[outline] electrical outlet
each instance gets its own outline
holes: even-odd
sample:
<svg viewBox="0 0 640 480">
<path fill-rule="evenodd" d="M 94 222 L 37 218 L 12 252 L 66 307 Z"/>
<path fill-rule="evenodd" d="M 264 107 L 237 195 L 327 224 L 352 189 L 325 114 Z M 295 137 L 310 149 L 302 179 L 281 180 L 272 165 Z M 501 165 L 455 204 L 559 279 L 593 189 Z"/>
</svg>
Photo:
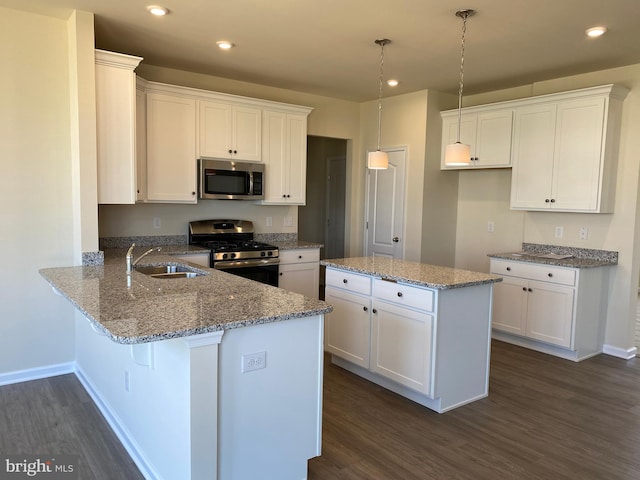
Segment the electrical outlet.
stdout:
<svg viewBox="0 0 640 480">
<path fill-rule="evenodd" d="M 272 227 L 273 219 L 271 216 L 267 216 L 269 217 L 266 217 L 266 226 L 268 227 Z"/>
<path fill-rule="evenodd" d="M 582 226 L 579 230 L 579 239 L 582 240 L 587 240 L 588 238 L 588 227 Z"/>
<path fill-rule="evenodd" d="M 493 221 L 489 221 L 487 225 L 487 231 L 490 233 L 494 233 L 495 229 L 495 225 Z"/>
<path fill-rule="evenodd" d="M 293 219 L 291 215 L 288 215 L 284 217 L 284 225 L 282 226 L 292 226 L 293 224 Z"/>
<path fill-rule="evenodd" d="M 556 226 L 555 229 L 555 238 L 559 239 L 563 238 L 563 227 L 561 226 Z"/>
<path fill-rule="evenodd" d="M 246 354 L 242 356 L 241 373 L 245 373 L 256 370 L 263 369 L 266 367 L 266 351 L 250 354 Z"/>
<path fill-rule="evenodd" d="M 152 222 L 154 230 L 155 229 L 160 229 L 161 227 L 161 218 L 159 217 L 154 217 Z"/>
<path fill-rule="evenodd" d="M 126 370 L 125 369 L 124 376 L 124 388 L 126 392 L 130 392 L 130 375 L 128 371 Z"/>
</svg>

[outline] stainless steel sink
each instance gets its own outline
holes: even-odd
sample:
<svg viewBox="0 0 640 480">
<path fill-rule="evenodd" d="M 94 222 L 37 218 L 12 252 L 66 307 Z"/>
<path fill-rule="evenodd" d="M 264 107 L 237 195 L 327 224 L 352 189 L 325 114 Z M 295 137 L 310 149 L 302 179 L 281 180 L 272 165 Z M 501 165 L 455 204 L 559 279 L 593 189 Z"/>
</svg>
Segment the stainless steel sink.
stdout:
<svg viewBox="0 0 640 480">
<path fill-rule="evenodd" d="M 146 275 L 148 275 L 154 278 L 162 279 L 179 278 L 194 278 L 198 276 L 206 275 L 205 273 L 184 265 L 161 264 L 163 265 L 136 266 L 135 270 Z"/>
</svg>

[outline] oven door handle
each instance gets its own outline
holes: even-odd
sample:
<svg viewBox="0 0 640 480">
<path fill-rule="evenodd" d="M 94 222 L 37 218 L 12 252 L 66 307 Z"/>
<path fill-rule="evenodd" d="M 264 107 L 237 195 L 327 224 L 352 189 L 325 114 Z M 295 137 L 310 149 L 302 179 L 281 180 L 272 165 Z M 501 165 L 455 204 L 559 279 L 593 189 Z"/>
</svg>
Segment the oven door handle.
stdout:
<svg viewBox="0 0 640 480">
<path fill-rule="evenodd" d="M 279 265 L 279 258 L 271 258 L 269 259 L 258 259 L 227 261 L 221 261 L 214 263 L 213 268 L 221 270 L 237 268 L 252 267 L 257 267 L 273 265 Z"/>
</svg>

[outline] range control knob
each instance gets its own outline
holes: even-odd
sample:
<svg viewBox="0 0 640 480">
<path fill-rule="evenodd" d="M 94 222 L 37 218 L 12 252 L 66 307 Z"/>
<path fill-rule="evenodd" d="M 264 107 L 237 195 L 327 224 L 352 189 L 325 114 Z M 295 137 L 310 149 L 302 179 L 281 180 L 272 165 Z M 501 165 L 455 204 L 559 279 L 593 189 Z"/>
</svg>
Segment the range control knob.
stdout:
<svg viewBox="0 0 640 480">
<path fill-rule="evenodd" d="M 228 254 L 224 253 L 222 256 L 223 259 L 227 259 L 228 258 Z"/>
<path fill-rule="evenodd" d="M 260 251 L 260 256 L 264 257 L 266 254 L 263 250 L 261 253 Z"/>
<path fill-rule="evenodd" d="M 236 257 L 236 254 L 235 253 L 231 253 L 230 256 L 232 259 Z"/>
</svg>

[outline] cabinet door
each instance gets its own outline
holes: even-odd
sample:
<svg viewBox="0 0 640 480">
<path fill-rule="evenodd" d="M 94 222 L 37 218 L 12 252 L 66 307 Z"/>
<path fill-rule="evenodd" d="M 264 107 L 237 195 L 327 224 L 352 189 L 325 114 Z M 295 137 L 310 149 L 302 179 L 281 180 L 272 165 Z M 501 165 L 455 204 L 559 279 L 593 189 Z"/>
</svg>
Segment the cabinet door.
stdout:
<svg viewBox="0 0 640 480">
<path fill-rule="evenodd" d="M 551 184 L 553 165 L 555 135 L 556 107 L 552 104 L 545 104 L 519 108 L 515 112 L 512 179 L 511 192 L 511 208 L 536 210 L 547 209 L 552 205 Z"/>
<path fill-rule="evenodd" d="M 285 168 L 287 191 L 287 203 L 291 204 L 304 205 L 306 201 L 306 185 L 307 133 L 307 116 L 301 115 L 287 114 L 287 133 L 288 141 Z"/>
<path fill-rule="evenodd" d="M 319 263 L 297 263 L 295 264 L 280 264 L 279 269 L 279 278 L 278 287 L 287 290 L 298 293 L 311 298 L 318 299 L 319 289 Z"/>
<path fill-rule="evenodd" d="M 146 92 L 137 89 L 136 94 L 136 168 L 137 172 L 136 179 L 137 188 L 136 190 L 137 202 L 145 202 L 147 198 L 147 148 L 146 144 L 147 140 L 146 135 Z"/>
<path fill-rule="evenodd" d="M 504 276 L 502 282 L 495 283 L 493 286 L 493 299 L 492 328 L 509 333 L 524 336 L 526 333 L 525 325 L 527 301 L 527 292 L 528 282 L 526 279 Z"/>
<path fill-rule="evenodd" d="M 590 211 L 596 211 L 599 205 L 599 194 L 603 172 L 602 167 L 602 150 L 605 97 L 575 100 L 558 103 L 557 114 L 555 153 L 555 163 L 553 172 L 552 197 L 556 200 L 552 207 L 554 209 Z"/>
<path fill-rule="evenodd" d="M 261 161 L 262 157 L 261 145 L 262 141 L 261 133 L 262 111 L 260 108 L 245 107 L 234 106 L 232 116 L 233 148 L 232 159 L 251 161 Z"/>
<path fill-rule="evenodd" d="M 511 166 L 511 148 L 513 115 L 513 111 L 509 109 L 482 113 L 477 113 L 477 131 L 475 143 L 475 160 L 471 163 L 476 167 L 488 168 L 507 167 Z"/>
<path fill-rule="evenodd" d="M 202 100 L 198 102 L 199 116 L 199 126 L 198 157 L 231 158 L 232 138 L 232 110 L 229 104 Z"/>
<path fill-rule="evenodd" d="M 369 297 L 353 294 L 330 287 L 325 288 L 325 301 L 333 306 L 333 311 L 325 316 L 325 349 L 329 352 L 364 368 L 369 368 L 370 350 L 371 321 L 370 317 L 371 301 Z"/>
<path fill-rule="evenodd" d="M 526 335 L 531 338 L 568 348 L 572 348 L 571 341 L 574 295 L 574 288 L 567 287 L 540 282 L 530 281 L 529 286 L 527 304 Z"/>
<path fill-rule="evenodd" d="M 371 356 L 371 370 L 396 382 L 430 396 L 432 395 L 431 374 L 433 349 L 432 342 L 433 317 L 429 314 L 400 307 L 379 301 L 374 301 L 372 315 Z"/>
<path fill-rule="evenodd" d="M 287 204 L 304 205 L 306 198 L 306 140 L 307 120 L 305 115 L 290 114 L 276 111 L 265 111 L 263 125 L 263 160 L 266 165 L 265 170 L 265 200 L 261 203 L 270 204 Z"/>
<path fill-rule="evenodd" d="M 176 203 L 196 203 L 196 119 L 195 100 L 191 98 L 157 93 L 147 93 L 147 196 L 149 201 Z"/>
</svg>

